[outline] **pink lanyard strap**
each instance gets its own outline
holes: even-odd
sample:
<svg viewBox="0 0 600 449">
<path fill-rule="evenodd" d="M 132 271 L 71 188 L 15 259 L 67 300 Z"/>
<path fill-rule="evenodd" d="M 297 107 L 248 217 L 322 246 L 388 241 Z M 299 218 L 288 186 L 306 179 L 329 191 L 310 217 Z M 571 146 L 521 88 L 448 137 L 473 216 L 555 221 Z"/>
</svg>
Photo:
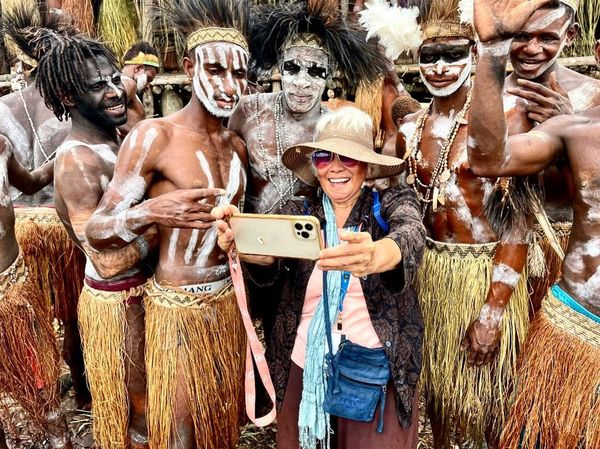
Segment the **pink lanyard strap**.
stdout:
<svg viewBox="0 0 600 449">
<path fill-rule="evenodd" d="M 276 403 L 274 386 L 272 381 L 262 345 L 258 338 L 249 313 L 242 268 L 238 258 L 237 253 L 233 247 L 228 254 L 229 258 L 230 270 L 238 304 L 247 336 L 246 358 L 245 369 L 245 395 L 246 411 L 249 418 L 256 426 L 263 427 L 272 423 L 276 417 Z M 265 416 L 257 418 L 255 409 L 256 395 L 256 382 L 253 365 L 253 358 L 263 384 L 271 400 L 273 407 Z"/>
</svg>

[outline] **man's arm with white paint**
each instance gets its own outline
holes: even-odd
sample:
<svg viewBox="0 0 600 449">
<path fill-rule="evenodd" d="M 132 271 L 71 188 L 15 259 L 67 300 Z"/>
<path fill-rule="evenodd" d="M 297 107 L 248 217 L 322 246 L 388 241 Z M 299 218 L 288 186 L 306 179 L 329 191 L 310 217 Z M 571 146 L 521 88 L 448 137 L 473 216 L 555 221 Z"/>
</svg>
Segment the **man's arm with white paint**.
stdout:
<svg viewBox="0 0 600 449">
<path fill-rule="evenodd" d="M 34 194 L 52 182 L 54 174 L 54 161 L 51 161 L 32 171 L 30 171 L 23 166 L 14 155 L 13 147 L 10 141 L 4 136 L 0 134 L 0 153 L 7 154 L 7 163 L 8 177 L 10 185 L 22 192 L 28 195 Z"/>
<path fill-rule="evenodd" d="M 92 215 L 103 194 L 101 178 L 96 175 L 101 171 L 98 159 L 92 151 L 85 147 L 76 147 L 71 150 L 59 156 L 57 163 L 57 178 L 55 184 L 55 190 L 66 206 L 73 233 L 78 240 L 79 245 L 84 251 L 100 276 L 107 279 L 119 275 L 136 265 L 148 255 L 149 251 L 158 245 L 157 231 L 152 227 L 147 233 L 122 249 L 105 251 L 100 252 L 90 247 L 86 240 L 85 229 L 87 222 Z"/>
<path fill-rule="evenodd" d="M 470 167 L 476 175 L 489 177 L 504 176 L 522 176 L 538 173 L 556 158 L 562 147 L 560 139 L 553 138 L 551 134 L 545 133 L 539 128 L 528 133 L 508 137 L 507 125 L 503 107 L 502 95 L 511 40 L 514 33 L 520 30 L 536 8 L 547 2 L 543 0 L 526 1 L 522 0 L 483 0 L 475 4 L 475 26 L 481 41 L 478 48 L 478 65 L 474 83 L 472 104 L 469 116 L 468 135 L 468 153 Z M 545 123 L 549 123 L 560 118 L 554 118 Z"/>
<path fill-rule="evenodd" d="M 155 165 L 161 149 L 167 146 L 169 135 L 161 126 L 157 120 L 145 120 L 135 127 L 122 144 L 116 163 L 113 177 L 105 192 L 101 202 L 87 225 L 86 233 L 90 245 L 99 250 L 121 248 L 132 242 L 154 225 L 175 228 L 190 228 L 204 230 L 210 228 L 214 220 L 210 215 L 211 205 L 202 202 L 205 198 L 222 195 L 226 192 L 222 189 L 190 189 L 173 191 L 144 201 L 147 190 L 152 181 L 155 171 Z"/>
</svg>

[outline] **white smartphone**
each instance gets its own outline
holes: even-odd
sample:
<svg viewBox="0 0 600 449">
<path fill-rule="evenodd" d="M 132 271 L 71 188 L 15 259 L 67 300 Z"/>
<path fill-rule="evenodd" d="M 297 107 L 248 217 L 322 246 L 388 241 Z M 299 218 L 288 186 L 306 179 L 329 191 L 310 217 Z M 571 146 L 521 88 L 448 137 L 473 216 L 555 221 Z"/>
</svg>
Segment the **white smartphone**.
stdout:
<svg viewBox="0 0 600 449">
<path fill-rule="evenodd" d="M 239 213 L 232 216 L 229 220 L 229 224 L 233 232 L 236 246 L 239 253 L 251 255 L 261 255 L 316 260 L 324 245 L 319 220 L 313 216 L 305 216 L 257 214 L 251 214 Z"/>
</svg>

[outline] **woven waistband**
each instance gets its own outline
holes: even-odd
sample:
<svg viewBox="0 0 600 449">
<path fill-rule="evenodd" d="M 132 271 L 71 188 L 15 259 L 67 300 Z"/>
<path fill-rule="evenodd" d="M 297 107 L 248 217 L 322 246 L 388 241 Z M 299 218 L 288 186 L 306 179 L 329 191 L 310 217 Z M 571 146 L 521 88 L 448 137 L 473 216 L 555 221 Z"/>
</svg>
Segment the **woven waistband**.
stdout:
<svg viewBox="0 0 600 449">
<path fill-rule="evenodd" d="M 600 348 L 600 325 L 589 318 L 574 310 L 559 300 L 550 289 L 542 305 L 542 310 L 546 318 L 555 326 L 565 332 L 588 343 Z"/>
<path fill-rule="evenodd" d="M 201 294 L 191 293 L 181 288 L 170 285 L 158 284 L 153 277 L 146 285 L 146 295 L 154 304 L 169 308 L 188 308 L 201 309 L 212 305 L 216 302 L 226 297 L 228 292 L 233 292 L 233 286 L 230 282 L 219 291 L 208 294 Z"/>
<path fill-rule="evenodd" d="M 39 223 L 44 223 L 61 224 L 60 219 L 55 209 L 50 207 L 18 207 L 14 208 L 16 221 L 29 220 Z"/>
<path fill-rule="evenodd" d="M 426 238 L 426 247 L 431 251 L 440 254 L 445 254 L 454 257 L 466 258 L 469 257 L 475 258 L 482 257 L 493 257 L 498 242 L 494 242 L 481 244 L 474 244 L 452 243 L 435 241 L 428 237 Z"/>
<path fill-rule="evenodd" d="M 94 288 L 88 284 L 87 278 L 83 286 L 83 293 L 93 297 L 96 300 L 108 303 L 117 303 L 138 304 L 142 303 L 141 298 L 144 296 L 145 284 L 139 284 L 130 288 L 117 291 L 112 291 L 102 290 Z M 133 300 L 134 298 L 138 298 L 137 300 Z"/>
<path fill-rule="evenodd" d="M 98 280 L 90 278 L 86 276 L 85 283 L 90 287 L 96 290 L 111 292 L 116 292 L 127 291 L 139 286 L 143 287 L 147 280 L 147 276 L 139 273 L 130 277 L 114 281 L 106 280 Z"/>
<path fill-rule="evenodd" d="M 6 288 L 19 282 L 22 282 L 26 280 L 28 274 L 28 270 L 25 261 L 21 252 L 20 251 L 17 257 L 10 266 L 3 271 L 0 275 L 0 289 L 4 290 Z"/>
<path fill-rule="evenodd" d="M 551 226 L 558 238 L 569 237 L 571 232 L 572 226 L 572 222 L 556 222 L 551 224 Z M 541 226 L 536 223 L 533 228 L 538 237 L 542 238 L 546 238 L 545 234 Z"/>
</svg>

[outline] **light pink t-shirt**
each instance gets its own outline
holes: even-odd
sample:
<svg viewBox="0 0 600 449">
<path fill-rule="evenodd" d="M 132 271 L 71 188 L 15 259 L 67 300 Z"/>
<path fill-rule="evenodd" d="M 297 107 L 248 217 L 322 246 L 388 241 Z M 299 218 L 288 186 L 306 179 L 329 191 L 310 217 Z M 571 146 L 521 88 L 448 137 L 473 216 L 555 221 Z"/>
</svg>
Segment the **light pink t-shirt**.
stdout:
<svg viewBox="0 0 600 449">
<path fill-rule="evenodd" d="M 382 345 L 371 322 L 361 284 L 358 278 L 351 276 L 341 315 L 342 319 L 342 332 L 351 342 L 370 348 L 378 348 Z M 308 283 L 300 322 L 291 358 L 294 363 L 303 369 L 304 364 L 307 336 L 310 323 L 322 295 L 323 288 L 322 271 L 315 266 Z M 333 323 L 332 328 L 333 333 L 339 332 L 337 328 L 337 323 Z M 327 351 L 327 343 L 325 343 Z"/>
</svg>

